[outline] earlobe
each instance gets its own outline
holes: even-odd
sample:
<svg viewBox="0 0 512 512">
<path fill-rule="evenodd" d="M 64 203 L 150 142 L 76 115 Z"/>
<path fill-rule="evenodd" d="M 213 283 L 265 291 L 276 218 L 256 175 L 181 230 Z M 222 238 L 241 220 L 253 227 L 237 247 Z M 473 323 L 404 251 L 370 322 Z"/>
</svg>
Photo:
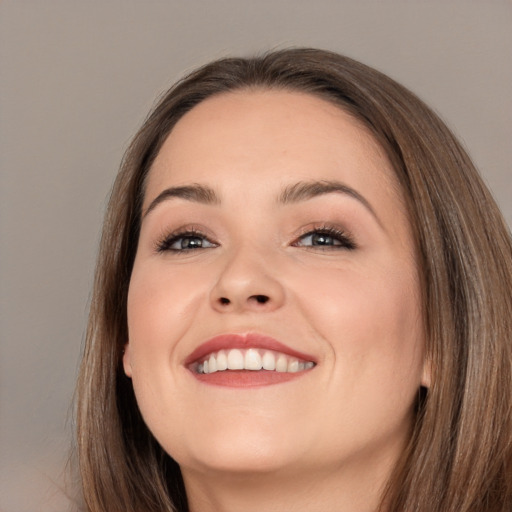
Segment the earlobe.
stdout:
<svg viewBox="0 0 512 512">
<path fill-rule="evenodd" d="M 428 390 L 431 386 L 432 380 L 433 367 L 431 359 L 427 356 L 424 361 L 423 366 L 421 381 L 421 386 L 427 388 Z"/>
<path fill-rule="evenodd" d="M 130 378 L 132 377 L 131 355 L 130 344 L 128 343 L 127 342 L 125 346 L 124 346 L 122 359 L 124 371 L 126 376 Z"/>
</svg>

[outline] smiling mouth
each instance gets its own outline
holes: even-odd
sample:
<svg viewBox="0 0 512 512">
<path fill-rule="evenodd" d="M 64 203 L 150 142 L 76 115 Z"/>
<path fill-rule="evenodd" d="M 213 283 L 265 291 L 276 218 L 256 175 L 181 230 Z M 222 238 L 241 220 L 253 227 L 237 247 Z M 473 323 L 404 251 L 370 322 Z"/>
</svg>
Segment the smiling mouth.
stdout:
<svg viewBox="0 0 512 512">
<path fill-rule="evenodd" d="M 254 348 L 240 349 L 234 348 L 227 350 L 221 350 L 209 354 L 193 365 L 193 369 L 196 373 L 205 375 L 220 372 L 245 370 L 252 371 L 270 371 L 282 373 L 297 373 L 303 371 L 312 369 L 316 364 L 312 361 L 304 360 L 279 352 L 271 350 L 259 348 Z"/>
<path fill-rule="evenodd" d="M 195 349 L 184 362 L 184 365 L 198 381 L 216 386 L 223 386 L 239 388 L 247 388 L 265 386 L 287 382 L 309 373 L 318 364 L 315 356 L 300 352 L 268 336 L 256 333 L 230 333 L 216 336 L 205 342 Z"/>
</svg>

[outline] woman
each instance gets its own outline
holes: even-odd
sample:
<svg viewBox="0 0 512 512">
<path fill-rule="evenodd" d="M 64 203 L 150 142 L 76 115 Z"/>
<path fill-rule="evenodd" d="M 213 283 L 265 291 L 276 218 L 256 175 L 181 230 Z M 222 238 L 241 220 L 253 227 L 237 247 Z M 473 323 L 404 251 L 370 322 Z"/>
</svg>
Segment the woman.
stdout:
<svg viewBox="0 0 512 512">
<path fill-rule="evenodd" d="M 113 190 L 104 227 L 78 395 L 78 446 L 84 495 L 89 511 L 242 510 L 505 512 L 512 509 L 511 395 L 512 391 L 512 247 L 509 232 L 494 202 L 463 149 L 440 120 L 414 95 L 382 74 L 348 58 L 320 50 L 300 49 L 272 53 L 256 59 L 224 59 L 205 66 L 178 83 L 162 98 L 131 143 Z"/>
</svg>

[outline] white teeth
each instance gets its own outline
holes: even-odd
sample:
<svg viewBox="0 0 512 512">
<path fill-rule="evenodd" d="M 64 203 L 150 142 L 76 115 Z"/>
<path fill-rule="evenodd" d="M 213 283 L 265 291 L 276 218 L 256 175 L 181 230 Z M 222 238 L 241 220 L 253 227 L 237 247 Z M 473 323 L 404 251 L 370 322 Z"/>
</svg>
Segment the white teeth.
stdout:
<svg viewBox="0 0 512 512">
<path fill-rule="evenodd" d="M 221 350 L 215 353 L 211 353 L 207 358 L 197 365 L 196 372 L 202 374 L 209 374 L 221 371 L 232 370 L 250 370 L 255 371 L 262 370 L 293 373 L 311 369 L 316 365 L 311 361 L 303 361 L 285 354 L 269 350 L 265 350 L 256 348 L 249 348 L 247 349 L 241 349 Z"/>
<path fill-rule="evenodd" d="M 299 361 L 295 359 L 293 359 L 289 361 L 287 370 L 291 373 L 295 373 L 299 371 Z"/>
<path fill-rule="evenodd" d="M 228 369 L 228 365 L 226 352 L 224 350 L 220 350 L 222 351 L 219 351 L 216 358 L 217 362 L 217 370 L 219 371 L 223 371 Z"/>
<path fill-rule="evenodd" d="M 288 359 L 284 354 L 280 354 L 277 359 L 276 364 L 276 371 L 279 372 L 286 372 L 288 368 Z"/>
<path fill-rule="evenodd" d="M 245 354 L 244 366 L 246 370 L 262 370 L 262 359 L 259 353 L 256 349 L 248 349 Z"/>
<path fill-rule="evenodd" d="M 227 359 L 228 370 L 240 370 L 244 369 L 244 356 L 241 351 L 236 349 L 233 349 L 228 352 Z"/>
<path fill-rule="evenodd" d="M 276 362 L 275 357 L 273 353 L 268 351 L 264 351 L 266 352 L 263 354 L 262 363 L 263 369 L 267 370 L 272 371 L 276 369 Z"/>
<path fill-rule="evenodd" d="M 212 354 L 209 359 L 208 362 L 208 373 L 213 373 L 217 371 L 217 361 L 214 355 Z"/>
</svg>

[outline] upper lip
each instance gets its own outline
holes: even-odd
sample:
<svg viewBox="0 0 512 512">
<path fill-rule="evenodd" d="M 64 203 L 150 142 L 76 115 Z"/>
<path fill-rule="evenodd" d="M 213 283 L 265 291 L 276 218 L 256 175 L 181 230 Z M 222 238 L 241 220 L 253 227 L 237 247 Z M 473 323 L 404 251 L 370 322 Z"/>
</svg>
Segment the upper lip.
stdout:
<svg viewBox="0 0 512 512">
<path fill-rule="evenodd" d="M 316 358 L 312 355 L 298 351 L 286 345 L 267 335 L 256 333 L 246 333 L 244 334 L 232 333 L 218 335 L 206 341 L 197 347 L 186 359 L 184 363 L 187 366 L 202 359 L 210 353 L 217 352 L 223 349 L 227 350 L 232 349 L 257 348 L 271 350 L 283 353 L 301 360 L 317 363 Z"/>
</svg>

